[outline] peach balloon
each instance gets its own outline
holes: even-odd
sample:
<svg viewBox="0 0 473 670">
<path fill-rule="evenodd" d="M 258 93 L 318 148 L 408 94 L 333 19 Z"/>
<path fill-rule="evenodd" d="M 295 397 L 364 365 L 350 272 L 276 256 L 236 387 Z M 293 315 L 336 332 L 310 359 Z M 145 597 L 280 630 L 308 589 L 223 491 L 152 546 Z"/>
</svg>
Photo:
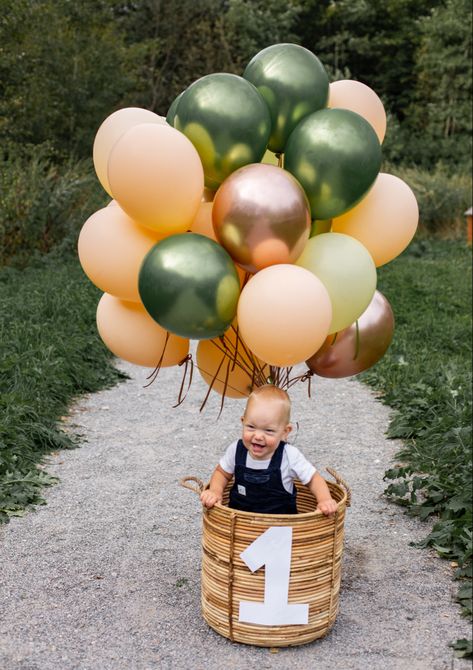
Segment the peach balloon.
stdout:
<svg viewBox="0 0 473 670">
<path fill-rule="evenodd" d="M 341 80 L 330 83 L 328 108 L 342 108 L 350 110 L 357 113 L 370 123 L 374 129 L 381 144 L 383 140 L 386 132 L 387 121 L 386 115 L 382 101 L 376 93 L 366 85 L 361 82 L 353 80 Z"/>
<path fill-rule="evenodd" d="M 108 176 L 113 195 L 125 212 L 138 223 L 157 231 L 164 236 L 183 232 L 189 229 L 201 202 L 204 183 L 203 169 L 198 153 L 188 138 L 180 132 L 169 126 L 153 124 L 141 124 L 130 129 L 117 141 L 111 152 L 108 164 Z"/>
<path fill-rule="evenodd" d="M 131 107 L 118 110 L 107 117 L 100 126 L 95 137 L 93 148 L 93 161 L 97 176 L 104 189 L 111 195 L 112 195 L 107 173 L 107 166 L 110 153 L 117 140 L 129 129 L 139 124 L 148 123 L 166 124 L 166 119 L 146 109 Z"/>
<path fill-rule="evenodd" d="M 238 321 L 241 335 L 244 341 L 254 354 L 271 365 L 282 367 L 294 365 L 307 359 L 322 345 L 328 333 L 332 317 L 332 310 L 329 295 L 321 281 L 310 270 L 289 264 L 272 265 L 260 271 L 250 279 L 242 291 L 238 305 Z"/>
<path fill-rule="evenodd" d="M 78 246 L 79 259 L 85 273 L 94 284 L 103 291 L 125 300 L 139 302 L 140 298 L 138 290 L 138 276 L 141 264 L 146 254 L 161 238 L 158 234 L 134 223 L 120 207 L 116 206 L 108 206 L 94 213 L 85 223 L 79 235 Z"/>
<path fill-rule="evenodd" d="M 268 366 L 255 357 L 251 358 L 240 341 L 237 346 L 236 363 L 232 363 L 235 353 L 236 333 L 231 327 L 225 332 L 223 341 L 219 338 L 200 341 L 197 348 L 197 366 L 202 377 L 208 386 L 212 385 L 212 389 L 222 395 L 225 391 L 225 396 L 239 399 L 248 397 L 255 386 L 265 384 L 271 371 Z"/>
<path fill-rule="evenodd" d="M 212 212 L 213 202 L 202 201 L 196 215 L 190 227 L 190 231 L 196 233 L 203 235 L 219 243 L 214 231 L 212 219 Z"/>
<path fill-rule="evenodd" d="M 168 367 L 178 364 L 188 353 L 189 340 L 170 334 L 166 345 L 167 331 L 157 324 L 148 314 L 141 303 L 127 302 L 105 293 L 100 300 L 97 309 L 97 326 L 99 334 L 108 349 L 116 356 L 134 364 L 153 368 L 157 366 L 165 350 L 161 366 Z"/>
<path fill-rule="evenodd" d="M 357 239 L 368 249 L 377 267 L 382 266 L 398 256 L 408 245 L 416 232 L 419 216 L 418 206 L 414 193 L 406 183 L 396 176 L 384 173 L 380 173 L 371 189 L 362 201 L 356 206 L 341 216 L 333 219 L 332 226 L 332 231 L 346 234 Z"/>
</svg>

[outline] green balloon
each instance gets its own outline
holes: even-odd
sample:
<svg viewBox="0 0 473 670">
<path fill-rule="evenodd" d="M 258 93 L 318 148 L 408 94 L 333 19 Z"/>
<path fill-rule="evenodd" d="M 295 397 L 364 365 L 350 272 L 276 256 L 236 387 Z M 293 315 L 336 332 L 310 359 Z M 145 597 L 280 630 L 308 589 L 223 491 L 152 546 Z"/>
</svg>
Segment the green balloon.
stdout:
<svg viewBox="0 0 473 670">
<path fill-rule="evenodd" d="M 375 181 L 381 166 L 381 148 L 377 136 L 370 123 L 354 112 L 343 109 L 325 109 L 311 114 L 298 125 L 287 142 L 284 167 L 298 179 L 305 191 L 310 203 L 312 219 L 325 220 L 339 216 L 354 206 L 363 198 Z"/>
<path fill-rule="evenodd" d="M 313 112 L 326 107 L 329 93 L 329 81 L 328 76 L 320 60 L 310 51 L 298 45 L 282 43 L 267 47 L 254 56 L 245 69 L 243 77 L 254 84 L 267 103 L 271 115 L 272 129 L 268 147 L 272 152 L 279 153 L 284 151 L 288 137 L 300 121 Z"/>
<path fill-rule="evenodd" d="M 180 98 L 173 126 L 189 138 L 199 153 L 204 168 L 205 185 L 214 191 L 235 170 L 248 164 L 259 162 L 265 153 L 271 126 L 269 111 L 263 99 L 254 86 L 244 79 L 236 75 L 224 73 L 217 73 L 204 76 L 189 86 Z"/>
<path fill-rule="evenodd" d="M 363 244 L 354 238 L 345 234 L 328 232 L 309 239 L 301 255 L 296 261 L 296 265 L 305 268 L 317 276 L 324 285 L 329 295 L 332 306 L 332 320 L 329 330 L 329 334 L 339 331 L 353 324 L 368 306 L 373 297 L 377 281 L 376 266 L 370 254 Z"/>
<path fill-rule="evenodd" d="M 148 252 L 141 267 L 139 277 L 139 293 L 144 306 L 153 319 L 168 331 L 183 337 L 197 339 L 210 339 L 222 334 L 230 325 L 235 316 L 240 290 L 240 285 L 236 268 L 227 252 L 216 242 L 202 235 L 191 233 L 184 233 L 170 236 L 159 242 Z"/>
<path fill-rule="evenodd" d="M 182 96 L 184 92 L 181 92 L 173 101 L 170 106 L 167 113 L 166 118 L 167 123 L 171 126 L 174 127 L 174 122 L 177 111 L 177 109 L 180 99 Z"/>
</svg>

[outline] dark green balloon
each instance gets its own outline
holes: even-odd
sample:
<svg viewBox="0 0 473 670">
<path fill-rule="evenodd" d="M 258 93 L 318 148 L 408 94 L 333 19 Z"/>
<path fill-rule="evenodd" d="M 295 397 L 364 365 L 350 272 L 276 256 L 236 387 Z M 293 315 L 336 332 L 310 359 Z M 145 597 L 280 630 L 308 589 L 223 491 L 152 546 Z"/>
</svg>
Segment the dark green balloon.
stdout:
<svg viewBox="0 0 473 670">
<path fill-rule="evenodd" d="M 329 81 L 328 76 L 320 60 L 310 51 L 298 45 L 282 43 L 273 45 L 264 49 L 254 56 L 245 69 L 243 77 L 254 84 L 268 105 L 271 116 L 272 128 L 268 148 L 275 153 L 284 152 L 288 137 L 300 121 L 311 113 L 326 107 L 329 93 Z"/>
<path fill-rule="evenodd" d="M 153 319 L 168 331 L 183 337 L 195 339 L 209 339 L 222 334 L 230 325 L 235 315 L 240 291 L 240 284 L 235 266 L 227 252 L 218 243 L 202 235 L 191 233 L 186 233 L 171 236 L 157 243 L 146 256 L 141 267 L 139 277 L 139 293 L 144 306 Z"/>
<path fill-rule="evenodd" d="M 171 126 L 174 127 L 174 122 L 177 111 L 177 109 L 180 99 L 182 96 L 184 92 L 181 92 L 173 101 L 170 106 L 167 113 L 166 118 L 167 123 Z"/>
<path fill-rule="evenodd" d="M 217 73 L 204 76 L 193 83 L 184 91 L 179 101 L 173 127 L 184 133 L 192 141 L 200 156 L 204 170 L 206 186 L 214 191 L 233 171 L 250 163 L 260 162 L 265 152 L 271 127 L 270 115 L 266 103 L 252 84 L 237 75 L 222 73 Z"/>
<path fill-rule="evenodd" d="M 351 111 L 343 109 L 325 109 L 311 114 L 299 124 L 290 136 L 286 147 L 284 167 L 299 181 L 306 193 L 311 207 L 312 219 L 324 220 L 339 216 L 357 204 L 369 190 L 378 175 L 381 164 L 381 147 L 376 134 L 371 125 L 361 116 Z"/>
</svg>

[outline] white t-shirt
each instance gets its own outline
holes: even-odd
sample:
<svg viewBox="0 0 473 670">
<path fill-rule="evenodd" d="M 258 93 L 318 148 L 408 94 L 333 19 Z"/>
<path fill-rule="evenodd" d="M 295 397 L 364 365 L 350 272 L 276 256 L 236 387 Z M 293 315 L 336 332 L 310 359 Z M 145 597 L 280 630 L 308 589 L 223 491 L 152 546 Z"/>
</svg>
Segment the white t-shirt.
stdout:
<svg viewBox="0 0 473 670">
<path fill-rule="evenodd" d="M 286 444 L 284 450 L 281 465 L 281 474 L 283 486 L 289 493 L 293 493 L 293 482 L 295 478 L 299 479 L 304 486 L 309 483 L 317 470 L 294 445 Z M 230 474 L 234 474 L 235 468 L 236 451 L 238 440 L 229 445 L 226 450 L 219 463 L 220 467 L 226 472 Z M 263 460 L 256 460 L 252 458 L 249 452 L 247 452 L 246 459 L 246 467 L 253 469 L 267 469 L 271 459 Z"/>
</svg>

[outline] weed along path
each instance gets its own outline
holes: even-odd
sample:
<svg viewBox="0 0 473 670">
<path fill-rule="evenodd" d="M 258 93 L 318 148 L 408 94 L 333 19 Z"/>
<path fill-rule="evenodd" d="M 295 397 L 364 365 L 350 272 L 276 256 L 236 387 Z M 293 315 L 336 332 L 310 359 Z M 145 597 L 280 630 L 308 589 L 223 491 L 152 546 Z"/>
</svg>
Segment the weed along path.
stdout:
<svg viewBox="0 0 473 670">
<path fill-rule="evenodd" d="M 196 375 L 188 397 L 180 408 L 172 409 L 180 383 L 180 373 L 164 369 L 150 388 L 144 388 L 146 371 L 120 363 L 132 379 L 109 390 L 85 398 L 72 408 L 68 423 L 87 440 L 80 449 L 51 455 L 48 471 L 60 477 L 60 483 L 45 493 L 49 504 L 1 529 L 0 667 L 4 670 L 214 670 L 254 668 L 340 670 L 466 670 L 468 662 L 455 659 L 447 643 L 469 635 L 469 624 L 460 618 L 449 564 L 428 551 L 408 546 L 426 535 L 428 527 L 403 515 L 402 510 L 383 499 L 383 475 L 398 445 L 383 438 L 390 413 L 366 387 L 355 381 L 315 379 L 310 400 L 303 383 L 292 388 L 293 421 L 300 423 L 296 443 L 318 467 L 333 466 L 352 486 L 352 506 L 347 513 L 340 610 L 334 628 L 325 638 L 301 647 L 272 650 L 233 643 L 209 629 L 200 614 L 201 509 L 197 496 L 177 484 L 182 475 L 193 474 L 207 480 L 224 447 L 238 434 L 242 403 L 228 400 L 218 421 L 219 398 L 213 394 L 201 415 L 198 410 L 206 390 Z"/>
</svg>

